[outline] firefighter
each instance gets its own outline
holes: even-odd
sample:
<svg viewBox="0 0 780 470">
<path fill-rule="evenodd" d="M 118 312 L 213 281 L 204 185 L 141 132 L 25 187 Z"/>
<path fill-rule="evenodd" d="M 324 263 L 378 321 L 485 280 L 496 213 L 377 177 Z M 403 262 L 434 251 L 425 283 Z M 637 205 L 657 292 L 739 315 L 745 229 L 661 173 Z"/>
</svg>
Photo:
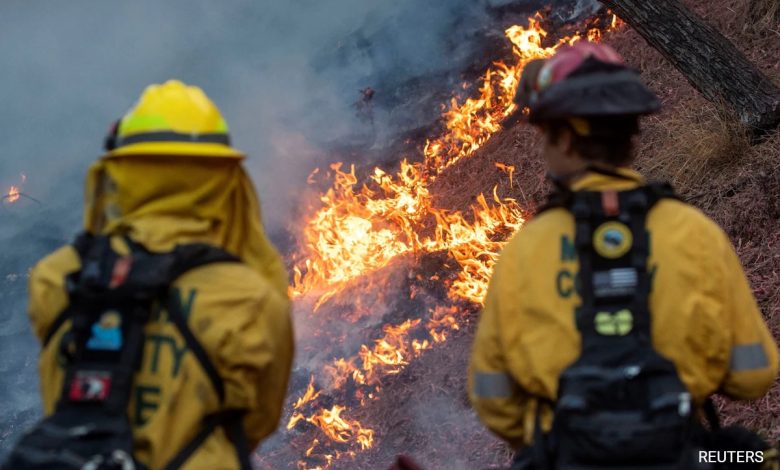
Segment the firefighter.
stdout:
<svg viewBox="0 0 780 470">
<path fill-rule="evenodd" d="M 521 109 L 527 108 L 529 122 L 539 127 L 545 138 L 542 156 L 556 189 L 549 204 L 507 243 L 494 270 L 477 330 L 469 367 L 469 396 L 482 423 L 519 452 L 514 468 L 597 468 L 655 462 L 654 468 L 679 468 L 680 452 L 675 431 L 690 425 L 712 394 L 718 392 L 740 401 L 761 398 L 777 378 L 778 350 L 759 310 L 737 256 L 726 234 L 699 210 L 676 199 L 668 186 L 651 186 L 631 167 L 639 117 L 659 111 L 660 101 L 611 47 L 581 41 L 525 68 L 516 100 Z M 659 438 L 674 436 L 652 449 L 653 441 L 636 431 L 641 428 Z M 662 383 L 645 373 L 650 365 L 666 381 Z M 650 443 L 644 448 L 636 447 L 639 439 Z M 670 427 L 658 430 L 663 419 Z"/>
<path fill-rule="evenodd" d="M 281 259 L 265 235 L 254 188 L 242 165 L 244 154 L 230 146 L 228 127 L 219 110 L 201 89 L 173 80 L 147 87 L 135 105 L 119 120 L 106 140 L 106 152 L 88 171 L 83 225 L 89 238 L 108 236 L 112 250 L 122 255 L 134 249 L 153 254 L 168 253 L 178 246 L 199 243 L 223 253 L 226 262 L 214 262 L 189 270 L 174 280 L 169 291 L 179 306 L 184 323 L 178 326 L 164 306 L 147 321 L 142 356 L 133 379 L 126 413 L 132 427 L 133 457 L 141 468 L 227 469 L 248 468 L 249 452 L 276 428 L 280 416 L 293 356 L 293 338 L 286 275 Z M 71 320 L 58 321 L 58 316 L 69 307 L 68 276 L 82 269 L 78 250 L 69 244 L 46 257 L 31 270 L 29 312 L 34 331 L 43 343 L 39 366 L 44 415 L 52 415 L 64 400 L 62 394 Z M 107 313 L 94 325 L 85 350 L 111 351 L 122 348 L 121 336 L 110 331 L 118 326 L 119 314 Z M 237 434 L 245 434 L 240 439 L 206 419 L 224 410 L 241 410 Z M 115 265 L 112 276 L 123 276 L 120 263 Z M 85 398 L 82 394 L 71 392 L 70 400 Z M 243 455 L 236 450 L 240 440 L 246 448 Z"/>
</svg>

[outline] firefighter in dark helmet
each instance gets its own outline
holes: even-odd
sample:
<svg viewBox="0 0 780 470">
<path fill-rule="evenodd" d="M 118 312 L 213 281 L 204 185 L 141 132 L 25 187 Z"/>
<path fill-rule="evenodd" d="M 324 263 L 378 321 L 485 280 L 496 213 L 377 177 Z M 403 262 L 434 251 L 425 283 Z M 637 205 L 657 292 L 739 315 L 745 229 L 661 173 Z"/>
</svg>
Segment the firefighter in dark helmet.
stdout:
<svg viewBox="0 0 780 470">
<path fill-rule="evenodd" d="M 59 249 L 39 262 L 31 272 L 29 312 L 34 331 L 43 343 L 39 366 L 45 422 L 23 439 L 7 468 L 71 468 L 226 469 L 249 468 L 250 453 L 278 424 L 291 366 L 293 342 L 286 274 L 281 259 L 264 234 L 255 190 L 241 163 L 245 156 L 230 145 L 228 128 L 219 110 L 201 89 L 174 80 L 148 87 L 134 106 L 120 119 L 107 138 L 105 155 L 92 165 L 87 177 L 83 235 L 75 243 Z M 122 310 L 127 305 L 151 305 L 151 312 Z M 124 361 L 125 351 L 136 346 L 136 357 Z M 119 428 L 129 423 L 129 441 Z M 151 289 L 155 294 L 147 304 L 144 299 Z M 131 327 L 142 320 L 140 331 Z"/>
<path fill-rule="evenodd" d="M 610 47 L 582 41 L 560 50 L 553 58 L 531 62 L 524 70 L 517 99 L 521 108 L 528 108 L 528 121 L 540 127 L 545 136 L 543 156 L 556 189 L 547 206 L 513 237 L 503 251 L 494 271 L 476 335 L 469 370 L 469 396 L 483 424 L 519 451 L 516 468 L 696 468 L 690 457 L 697 421 L 710 396 L 717 391 L 735 399 L 757 399 L 766 393 L 778 373 L 778 349 L 762 318 L 739 261 L 725 233 L 699 210 L 678 200 L 668 185 L 648 184 L 639 173 L 629 168 L 639 117 L 659 111 L 660 101 Z"/>
</svg>

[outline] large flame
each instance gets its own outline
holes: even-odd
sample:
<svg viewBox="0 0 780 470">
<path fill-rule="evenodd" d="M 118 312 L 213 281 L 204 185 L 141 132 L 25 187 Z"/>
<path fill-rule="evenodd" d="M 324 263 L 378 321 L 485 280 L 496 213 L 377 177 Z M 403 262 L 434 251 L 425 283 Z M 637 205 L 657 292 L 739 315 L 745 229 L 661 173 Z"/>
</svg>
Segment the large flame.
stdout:
<svg viewBox="0 0 780 470">
<path fill-rule="evenodd" d="M 508 235 L 524 223 L 524 213 L 515 200 L 500 197 L 495 187 L 490 198 L 480 194 L 468 215 L 435 207 L 428 188 L 441 172 L 460 160 L 472 156 L 501 126 L 501 121 L 516 110 L 513 100 L 523 67 L 531 60 L 551 56 L 560 46 L 584 39 L 581 33 L 565 38 L 549 48 L 541 45 L 546 35 L 538 14 L 525 26 L 511 26 L 505 33 L 513 47 L 514 63 L 495 62 L 484 74 L 478 87 L 478 96 L 460 101 L 454 97 L 442 116 L 447 130 L 438 137 L 426 142 L 422 162 L 402 161 L 395 175 L 375 167 L 365 184 L 360 184 L 353 165 L 345 170 L 340 162 L 330 165 L 331 186 L 320 198 L 321 206 L 306 221 L 300 250 L 295 259 L 292 297 L 311 299 L 315 311 L 327 301 L 342 292 L 357 278 L 379 270 L 401 255 L 444 252 L 459 265 L 458 277 L 448 285 L 449 304 L 438 306 L 397 324 L 383 326 L 383 336 L 361 347 L 354 356 L 337 358 L 324 368 L 331 392 L 353 384 L 358 388 L 355 397 L 362 404 L 377 397 L 383 377 L 396 374 L 426 350 L 443 341 L 463 324 L 461 302 L 479 304 L 483 301 L 490 275 L 498 254 Z M 350 456 L 373 445 L 374 432 L 361 426 L 357 421 L 340 417 L 347 410 L 344 406 L 318 407 L 313 377 L 305 393 L 296 403 L 287 428 L 291 429 L 304 420 L 323 431 L 307 450 L 306 457 L 318 463 L 317 468 L 327 468 L 334 459 Z M 348 446 L 349 450 L 331 451 L 322 439 Z M 512 186 L 514 166 L 499 163 L 496 167 L 507 173 Z M 600 40 L 602 32 L 592 28 L 584 37 L 592 41 Z M 315 170 L 308 179 L 312 183 L 319 172 Z M 308 464 L 302 461 L 298 467 L 307 468 Z"/>
<path fill-rule="evenodd" d="M 343 172 L 341 162 L 331 165 L 333 180 L 331 188 L 320 197 L 323 206 L 311 216 L 304 227 L 302 253 L 294 269 L 295 275 L 292 292 L 295 297 L 316 290 L 321 304 L 337 292 L 350 280 L 383 267 L 399 255 L 410 252 L 448 251 L 464 243 L 452 234 L 477 230 L 459 214 L 451 215 L 433 207 L 428 187 L 438 174 L 455 163 L 474 154 L 500 127 L 500 122 L 515 111 L 514 97 L 523 67 L 531 60 L 551 56 L 561 45 L 571 44 L 583 38 L 578 34 L 561 40 L 553 47 L 542 47 L 542 40 L 548 34 L 542 29 L 538 16 L 529 20 L 529 27 L 513 26 L 506 30 L 506 36 L 512 42 L 515 61 L 511 66 L 499 61 L 484 74 L 478 96 L 460 102 L 454 97 L 443 115 L 447 130 L 441 136 L 426 143 L 423 162 L 413 163 L 402 161 L 398 173 L 392 175 L 377 167 L 369 177 L 369 184 L 359 185 L 354 166 Z M 493 214 L 501 220 L 512 220 L 515 225 L 521 218 L 521 212 L 515 201 L 495 199 L 496 204 Z M 436 234 L 432 237 L 420 237 L 421 226 L 430 215 L 439 216 Z M 482 217 L 481 222 L 493 228 L 482 233 L 489 238 L 500 224 Z M 469 242 L 483 248 L 487 238 L 471 237 Z M 586 33 L 589 39 L 599 40 L 601 32 L 597 28 Z M 475 212 L 484 211 L 486 207 L 476 207 Z"/>
</svg>

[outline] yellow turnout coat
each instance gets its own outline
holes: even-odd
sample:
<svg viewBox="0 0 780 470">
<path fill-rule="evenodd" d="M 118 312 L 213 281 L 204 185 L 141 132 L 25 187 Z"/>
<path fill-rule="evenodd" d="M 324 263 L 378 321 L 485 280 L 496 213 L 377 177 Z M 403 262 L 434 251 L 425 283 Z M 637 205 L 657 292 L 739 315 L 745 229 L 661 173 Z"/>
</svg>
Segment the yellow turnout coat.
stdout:
<svg viewBox="0 0 780 470">
<path fill-rule="evenodd" d="M 280 417 L 293 355 L 293 338 L 286 277 L 281 260 L 263 233 L 256 196 L 238 158 L 108 155 L 94 164 L 88 176 L 85 228 L 92 233 L 112 235 L 116 251 L 127 251 L 119 235 L 127 235 L 151 251 L 166 252 L 179 243 L 207 241 L 241 258 L 243 263 L 215 263 L 196 268 L 182 275 L 173 285 L 189 327 L 224 381 L 225 402 L 221 405 L 212 383 L 174 324 L 162 313 L 147 324 L 143 361 L 135 377 L 128 413 L 134 431 L 135 456 L 151 469 L 161 469 L 200 429 L 202 418 L 221 409 L 247 409 L 243 425 L 251 447 L 274 430 Z M 65 246 L 42 260 L 31 272 L 29 312 L 35 333 L 42 339 L 68 301 L 64 285 L 64 276 L 79 269 L 79 259 L 73 247 Z M 39 357 L 40 380 L 45 414 L 52 413 L 62 388 L 63 372 L 59 350 L 64 333 L 71 327 L 68 320 L 57 330 Z M 183 469 L 238 469 L 236 451 L 219 426 L 186 462 Z"/>
<path fill-rule="evenodd" d="M 765 394 L 777 375 L 778 361 L 777 347 L 763 320 L 741 266 L 728 238 L 718 226 L 698 210 L 677 200 L 663 199 L 648 213 L 647 225 L 650 236 L 649 270 L 654 273 L 649 303 L 654 348 L 676 365 L 681 378 L 698 405 L 714 392 L 721 391 L 735 399 L 755 399 Z M 485 305 L 479 322 L 470 363 L 469 395 L 479 417 L 490 430 L 517 448 L 531 443 L 538 397 L 555 400 L 560 373 L 579 356 L 580 336 L 575 324 L 574 310 L 581 301 L 573 285 L 578 266 L 574 242 L 574 218 L 566 209 L 558 208 L 544 212 L 524 226 L 504 248 L 490 283 Z M 573 184 L 572 190 L 629 190 L 644 184 L 639 173 L 621 168 L 628 180 L 589 172 Z M 546 432 L 551 424 L 551 413 L 545 408 L 541 425 Z"/>
</svg>

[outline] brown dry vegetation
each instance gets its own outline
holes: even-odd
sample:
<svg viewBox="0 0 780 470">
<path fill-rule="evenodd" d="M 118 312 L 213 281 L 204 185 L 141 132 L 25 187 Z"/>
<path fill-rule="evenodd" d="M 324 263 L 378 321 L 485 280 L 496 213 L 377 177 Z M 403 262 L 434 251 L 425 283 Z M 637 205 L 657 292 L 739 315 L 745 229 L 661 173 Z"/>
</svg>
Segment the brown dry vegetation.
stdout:
<svg viewBox="0 0 780 470">
<path fill-rule="evenodd" d="M 732 239 L 753 287 L 756 298 L 776 338 L 780 338 L 780 133 L 772 134 L 762 145 L 750 146 L 744 131 L 725 107 L 706 101 L 632 31 L 617 33 L 611 41 L 633 63 L 641 68 L 650 85 L 662 95 L 667 105 L 665 113 L 648 119 L 639 148 L 638 167 L 652 178 L 669 180 L 688 201 L 700 208 L 720 224 Z M 775 82 L 780 82 L 780 2 L 774 0 L 720 1 L 687 1 L 701 15 L 722 31 Z M 773 438 L 780 437 L 780 382 L 776 382 L 769 394 L 758 402 L 742 403 L 719 400 L 719 405 L 726 422 L 737 422 L 763 431 Z"/>
<path fill-rule="evenodd" d="M 683 197 L 717 221 L 731 237 L 752 284 L 755 295 L 777 340 L 780 336 L 780 133 L 775 133 L 760 145 L 750 146 L 743 129 L 724 107 L 706 101 L 654 50 L 636 33 L 626 28 L 607 36 L 604 40 L 620 51 L 661 97 L 665 105 L 664 112 L 645 121 L 643 134 L 639 140 L 636 166 L 651 179 L 671 181 Z M 469 407 L 465 391 L 465 374 L 475 318 L 469 326 L 441 347 L 425 355 L 384 386 L 384 399 L 369 413 L 383 442 L 381 450 L 368 451 L 343 468 L 384 468 L 396 453 L 411 453 L 429 468 L 494 468 L 508 462 L 510 452 L 478 425 Z M 497 134 L 477 155 L 452 167 L 436 181 L 432 190 L 440 206 L 463 210 L 473 203 L 479 193 L 489 194 L 497 184 L 501 195 L 514 197 L 531 212 L 544 200 L 548 189 L 539 155 L 540 137 L 536 131 L 522 124 Z M 686 0 L 687 4 L 729 37 L 755 64 L 780 84 L 780 3 L 776 0 Z M 738 422 L 775 438 L 780 437 L 780 382 L 776 382 L 768 395 L 759 401 L 738 403 L 719 398 L 718 405 L 726 422 Z M 496 161 L 517 167 L 512 187 L 505 174 L 495 166 Z"/>
</svg>

